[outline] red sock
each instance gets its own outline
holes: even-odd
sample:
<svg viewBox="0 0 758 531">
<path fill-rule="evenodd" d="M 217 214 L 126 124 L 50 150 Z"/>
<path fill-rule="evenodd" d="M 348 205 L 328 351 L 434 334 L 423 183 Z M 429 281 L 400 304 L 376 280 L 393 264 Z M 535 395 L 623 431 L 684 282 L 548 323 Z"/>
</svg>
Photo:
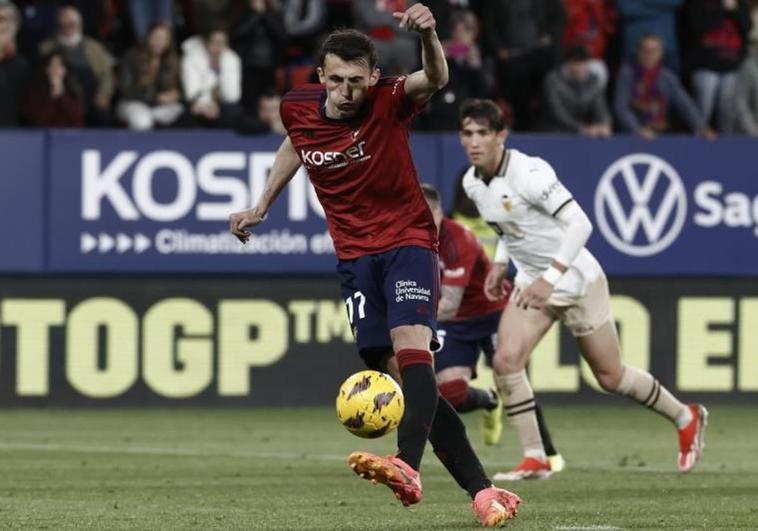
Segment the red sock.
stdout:
<svg viewBox="0 0 758 531">
<path fill-rule="evenodd" d="M 460 405 L 464 403 L 467 397 L 469 390 L 469 384 L 465 379 L 460 378 L 440 383 L 438 386 L 440 393 L 454 408 L 458 409 Z"/>
</svg>

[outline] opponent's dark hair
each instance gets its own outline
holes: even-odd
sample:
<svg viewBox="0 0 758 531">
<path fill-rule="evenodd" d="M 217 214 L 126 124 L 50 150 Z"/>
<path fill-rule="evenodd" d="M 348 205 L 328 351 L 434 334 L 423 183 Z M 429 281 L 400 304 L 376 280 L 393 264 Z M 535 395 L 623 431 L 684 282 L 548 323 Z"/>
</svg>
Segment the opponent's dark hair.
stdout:
<svg viewBox="0 0 758 531">
<path fill-rule="evenodd" d="M 466 99 L 461 105 L 459 112 L 459 123 L 461 128 L 465 119 L 469 118 L 478 123 L 486 123 L 489 128 L 497 132 L 502 131 L 506 128 L 502 111 L 492 100 L 486 99 Z"/>
<path fill-rule="evenodd" d="M 369 37 L 359 31 L 352 29 L 341 29 L 330 33 L 321 44 L 318 58 L 320 67 L 324 66 L 327 54 L 332 54 L 347 62 L 355 62 L 364 61 L 368 64 L 369 68 L 373 70 L 377 62 L 377 56 L 375 46 Z"/>
<path fill-rule="evenodd" d="M 426 199 L 437 203 L 441 203 L 441 197 L 439 191 L 432 185 L 428 183 L 422 183 L 421 186 L 422 191 Z"/>
</svg>

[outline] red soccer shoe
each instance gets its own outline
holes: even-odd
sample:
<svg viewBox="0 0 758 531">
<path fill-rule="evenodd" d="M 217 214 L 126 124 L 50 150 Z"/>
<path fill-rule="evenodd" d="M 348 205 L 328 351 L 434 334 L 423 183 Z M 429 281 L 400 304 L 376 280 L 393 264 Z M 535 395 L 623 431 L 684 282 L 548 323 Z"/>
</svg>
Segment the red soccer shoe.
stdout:
<svg viewBox="0 0 758 531">
<path fill-rule="evenodd" d="M 688 425 L 683 428 L 678 430 L 679 443 L 678 466 L 680 472 L 686 473 L 692 470 L 702 457 L 703 450 L 705 446 L 704 439 L 704 434 L 708 419 L 708 412 L 705 407 L 699 404 L 690 404 L 688 406 L 693 416 L 693 418 Z"/>
</svg>

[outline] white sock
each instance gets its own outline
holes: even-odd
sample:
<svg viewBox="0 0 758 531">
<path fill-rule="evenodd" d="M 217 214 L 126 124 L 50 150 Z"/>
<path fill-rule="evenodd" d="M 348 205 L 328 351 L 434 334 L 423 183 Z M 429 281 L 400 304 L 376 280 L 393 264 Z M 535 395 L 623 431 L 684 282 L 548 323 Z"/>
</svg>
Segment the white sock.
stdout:
<svg viewBox="0 0 758 531">
<path fill-rule="evenodd" d="M 522 370 L 516 373 L 505 375 L 495 375 L 495 382 L 502 395 L 504 406 L 509 423 L 516 433 L 522 447 L 525 457 L 531 457 L 546 461 L 546 457 L 536 417 L 534 396 L 533 391 L 528 381 L 526 371 Z"/>
<path fill-rule="evenodd" d="M 691 411 L 689 407 L 685 407 L 685 408 L 677 417 L 674 421 L 678 429 L 682 429 L 688 425 L 694 418 Z"/>
<path fill-rule="evenodd" d="M 624 365 L 624 373 L 616 393 L 627 396 L 641 404 L 661 414 L 676 424 L 677 428 L 683 427 L 692 419 L 692 415 L 688 407 L 677 399 L 648 372 L 628 365 Z"/>
</svg>

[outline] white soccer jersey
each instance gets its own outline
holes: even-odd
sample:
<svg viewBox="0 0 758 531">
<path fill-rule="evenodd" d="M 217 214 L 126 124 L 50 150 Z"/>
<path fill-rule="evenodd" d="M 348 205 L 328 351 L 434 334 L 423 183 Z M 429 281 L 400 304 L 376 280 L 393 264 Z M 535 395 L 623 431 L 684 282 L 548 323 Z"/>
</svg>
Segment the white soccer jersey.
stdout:
<svg viewBox="0 0 758 531">
<path fill-rule="evenodd" d="M 516 285 L 527 285 L 540 276 L 549 268 L 561 244 L 565 230 L 554 216 L 573 199 L 571 194 L 560 182 L 551 166 L 541 158 L 528 156 L 514 149 L 507 149 L 495 177 L 486 185 L 473 165 L 464 175 L 463 186 L 466 193 L 475 204 L 484 220 L 491 225 L 505 243 L 510 257 L 517 269 Z M 587 249 L 583 248 L 556 285 L 551 302 L 567 304 L 586 293 L 587 285 L 603 274 L 600 264 Z"/>
</svg>

